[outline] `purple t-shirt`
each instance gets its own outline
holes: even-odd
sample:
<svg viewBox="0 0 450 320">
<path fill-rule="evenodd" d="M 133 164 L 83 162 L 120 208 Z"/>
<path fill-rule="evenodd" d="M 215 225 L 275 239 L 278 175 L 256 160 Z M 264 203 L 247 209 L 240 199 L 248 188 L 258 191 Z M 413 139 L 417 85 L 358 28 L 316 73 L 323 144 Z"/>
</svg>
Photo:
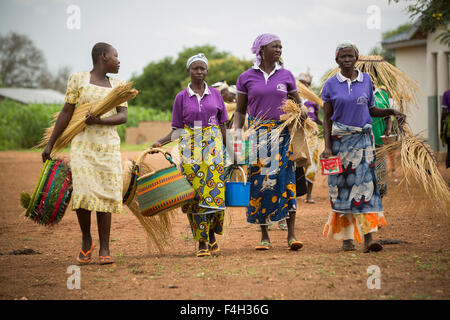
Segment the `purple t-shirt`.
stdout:
<svg viewBox="0 0 450 320">
<path fill-rule="evenodd" d="M 315 103 L 311 101 L 308 100 L 304 102 L 304 105 L 307 107 L 308 111 L 308 117 L 312 120 L 316 122 L 318 119 L 317 115 L 316 114 L 319 110 L 319 106 Z"/>
<path fill-rule="evenodd" d="M 209 93 L 206 92 L 199 102 L 196 95 L 189 92 L 189 88 L 187 88 L 178 93 L 174 100 L 172 116 L 172 128 L 184 128 L 185 124 L 191 127 L 195 126 L 195 122 L 201 122 L 203 127 L 207 127 L 213 125 L 218 125 L 222 124 L 228 120 L 228 116 L 223 99 L 220 93 L 217 89 L 208 86 Z"/>
<path fill-rule="evenodd" d="M 297 90 L 296 81 L 291 72 L 283 68 L 280 68 L 270 75 L 266 82 L 264 74 L 260 69 L 251 68 L 240 75 L 237 81 L 236 86 L 237 91 L 242 94 L 246 94 L 248 98 L 248 108 L 247 113 L 252 116 L 257 118 L 264 119 L 279 120 L 280 115 L 284 113 L 279 107 L 283 105 L 289 93 L 296 92 Z"/>
<path fill-rule="evenodd" d="M 370 108 L 374 107 L 374 100 L 371 77 L 366 73 L 359 72 L 358 77 L 349 85 L 345 77 L 343 77 L 339 71 L 339 73 L 326 81 L 322 91 L 322 100 L 325 102 L 331 102 L 333 109 L 333 113 L 331 120 L 345 125 L 358 127 L 362 128 L 364 125 L 373 123 L 369 111 Z"/>
<path fill-rule="evenodd" d="M 450 106 L 450 90 L 448 90 L 444 92 L 442 100 L 442 106 L 448 107 L 447 108 L 447 110 Z"/>
</svg>

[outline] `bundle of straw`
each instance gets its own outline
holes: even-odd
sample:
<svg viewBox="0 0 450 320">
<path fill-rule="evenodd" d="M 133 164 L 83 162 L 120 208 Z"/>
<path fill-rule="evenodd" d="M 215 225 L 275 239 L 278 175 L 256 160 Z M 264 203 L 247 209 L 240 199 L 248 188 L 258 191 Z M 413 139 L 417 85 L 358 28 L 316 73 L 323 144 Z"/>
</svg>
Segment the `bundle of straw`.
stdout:
<svg viewBox="0 0 450 320">
<path fill-rule="evenodd" d="M 157 249 L 160 253 L 164 252 L 165 248 L 169 245 L 172 233 L 172 221 L 176 212 L 176 211 L 167 212 L 164 214 L 145 217 L 140 213 L 136 195 L 132 195 L 133 198 L 127 206 L 137 219 L 145 231 L 147 236 L 147 248 L 149 252 L 153 249 Z M 135 169 L 135 163 L 130 160 L 126 160 L 123 167 L 123 193 L 128 189 L 132 174 Z M 150 164 L 141 161 L 140 172 L 144 174 L 154 171 Z"/>
<path fill-rule="evenodd" d="M 409 106 L 417 106 L 417 100 L 416 96 L 420 91 L 417 84 L 409 78 L 399 69 L 388 62 L 382 57 L 377 55 L 370 55 L 368 56 L 360 56 L 355 66 L 362 72 L 368 73 L 371 77 L 375 87 L 380 88 L 384 87 L 387 92 L 393 99 L 401 112 L 405 113 L 409 111 Z M 324 75 L 321 80 L 322 88 L 326 81 L 338 73 L 340 69 L 338 67 L 331 70 Z"/>
<path fill-rule="evenodd" d="M 404 177 L 401 182 L 409 189 L 410 186 L 418 187 L 426 194 L 431 206 L 442 210 L 447 217 L 450 211 L 450 190 L 438 169 L 436 163 L 436 159 L 430 147 L 427 143 L 413 135 L 405 125 L 400 133 L 400 139 L 394 143 L 384 146 L 377 151 L 377 157 L 383 156 L 387 153 L 399 149 L 399 162 L 404 174 Z"/>
<path fill-rule="evenodd" d="M 311 89 L 300 81 L 297 81 L 297 87 L 299 95 L 303 98 L 311 101 L 315 103 L 321 107 L 323 107 L 323 103 L 322 99 L 317 96 Z"/>
<path fill-rule="evenodd" d="M 52 151 L 52 156 L 58 151 L 62 149 L 69 144 L 76 135 L 84 130 L 86 126 L 85 122 L 85 116 L 88 111 L 95 117 L 100 116 L 115 108 L 121 104 L 135 97 L 139 92 L 135 89 L 131 88 L 133 84 L 131 81 L 117 86 L 110 91 L 107 96 L 100 100 L 80 105 L 76 107 L 69 123 L 66 128 L 56 141 Z M 40 143 L 36 147 L 44 147 L 48 142 L 54 129 L 55 123 L 51 127 L 47 128 L 45 133 Z M 53 116 L 55 121 L 58 118 L 59 112 Z"/>
</svg>

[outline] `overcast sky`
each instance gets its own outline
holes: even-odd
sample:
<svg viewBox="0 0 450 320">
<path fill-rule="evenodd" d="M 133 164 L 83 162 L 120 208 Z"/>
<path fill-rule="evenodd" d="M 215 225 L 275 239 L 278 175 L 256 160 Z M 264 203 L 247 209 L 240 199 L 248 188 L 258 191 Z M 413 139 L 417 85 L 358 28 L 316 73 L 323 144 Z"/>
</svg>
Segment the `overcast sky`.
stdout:
<svg viewBox="0 0 450 320">
<path fill-rule="evenodd" d="M 284 65 L 296 76 L 309 67 L 316 83 L 326 70 L 335 66 L 334 51 L 337 43 L 343 40 L 351 40 L 357 44 L 363 55 L 381 41 L 381 33 L 408 22 L 408 15 L 405 9 L 407 2 L 391 3 L 386 0 L 322 0 L 314 1 L 292 0 L 231 0 L 225 1 L 143 0 L 0 0 L 0 32 L 4 35 L 10 31 L 28 35 L 44 53 L 50 70 L 54 71 L 59 67 L 68 65 L 73 72 L 91 70 L 90 51 L 96 42 L 108 42 L 118 50 L 121 67 L 118 77 L 127 81 L 133 73 L 139 74 L 149 62 L 159 60 L 166 56 L 175 57 L 183 48 L 196 45 L 211 44 L 240 58 L 253 59 L 250 48 L 255 37 L 262 33 L 275 33 L 282 39 Z"/>
</svg>

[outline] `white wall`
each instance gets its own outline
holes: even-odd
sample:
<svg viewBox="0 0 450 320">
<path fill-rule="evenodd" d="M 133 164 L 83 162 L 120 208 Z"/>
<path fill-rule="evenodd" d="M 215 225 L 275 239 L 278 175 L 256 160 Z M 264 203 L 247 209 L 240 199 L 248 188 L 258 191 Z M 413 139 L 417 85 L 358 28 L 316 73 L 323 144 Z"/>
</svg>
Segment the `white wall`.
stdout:
<svg viewBox="0 0 450 320">
<path fill-rule="evenodd" d="M 428 124 L 428 104 L 427 100 L 426 63 L 426 58 L 427 50 L 425 45 L 422 46 L 409 47 L 403 48 L 399 48 L 395 50 L 395 60 L 396 66 L 405 73 L 408 77 L 416 82 L 420 90 L 417 94 L 417 106 L 409 105 L 410 112 L 407 115 L 407 121 L 414 135 L 420 133 L 424 140 L 428 138 L 427 130 Z"/>
</svg>

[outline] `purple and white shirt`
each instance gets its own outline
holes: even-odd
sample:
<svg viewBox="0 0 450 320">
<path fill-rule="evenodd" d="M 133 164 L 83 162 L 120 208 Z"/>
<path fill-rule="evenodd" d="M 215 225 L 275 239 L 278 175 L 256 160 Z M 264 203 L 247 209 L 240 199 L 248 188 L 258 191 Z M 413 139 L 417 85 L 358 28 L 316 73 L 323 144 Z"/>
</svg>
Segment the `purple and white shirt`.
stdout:
<svg viewBox="0 0 450 320">
<path fill-rule="evenodd" d="M 191 127 L 201 122 L 203 128 L 214 125 L 218 125 L 222 124 L 228 120 L 228 116 L 224 102 L 220 92 L 216 89 L 208 86 L 205 81 L 205 90 L 201 96 L 197 94 L 191 89 L 189 84 L 187 88 L 178 93 L 174 100 L 172 116 L 172 128 L 184 128 L 185 124 Z"/>
<path fill-rule="evenodd" d="M 374 107 L 373 85 L 369 74 L 358 71 L 358 76 L 352 81 L 341 74 L 341 72 L 326 81 L 322 91 L 322 100 L 325 102 L 330 102 L 333 107 L 333 113 L 331 120 L 345 125 L 363 128 L 364 125 L 373 123 L 369 111 L 370 108 Z"/>
<path fill-rule="evenodd" d="M 250 69 L 242 73 L 237 80 L 236 87 L 238 93 L 246 94 L 248 98 L 248 108 L 247 113 L 252 116 L 258 118 L 263 119 L 280 120 L 280 115 L 284 113 L 280 108 L 284 103 L 287 98 L 289 93 L 296 92 L 297 88 L 295 78 L 290 71 L 283 68 L 277 63 L 272 73 L 268 74 L 255 65 Z"/>
</svg>

